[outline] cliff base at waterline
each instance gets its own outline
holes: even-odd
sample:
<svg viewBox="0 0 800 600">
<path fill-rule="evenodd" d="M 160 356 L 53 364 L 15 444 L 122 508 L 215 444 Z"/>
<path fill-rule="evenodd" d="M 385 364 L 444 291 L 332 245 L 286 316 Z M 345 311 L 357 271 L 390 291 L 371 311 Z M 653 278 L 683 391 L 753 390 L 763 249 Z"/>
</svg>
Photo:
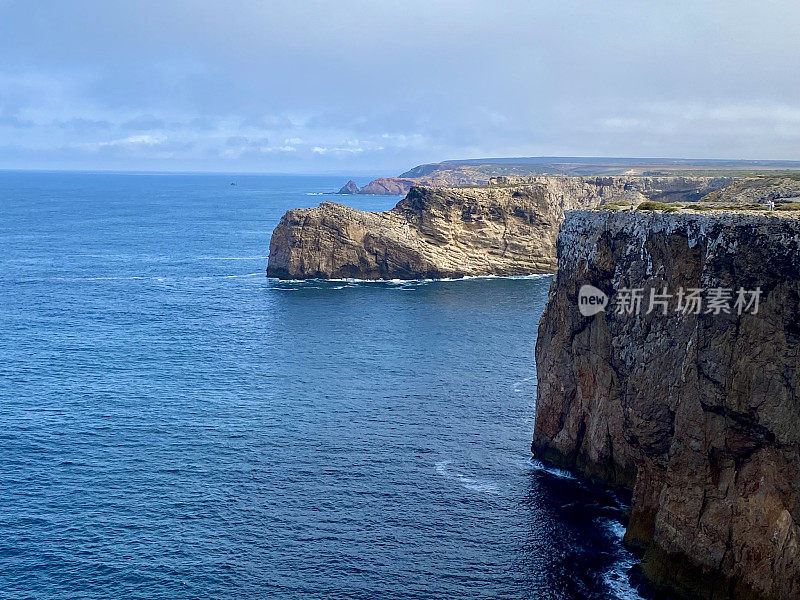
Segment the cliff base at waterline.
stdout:
<svg viewBox="0 0 800 600">
<path fill-rule="evenodd" d="M 540 326 L 536 350 L 538 385 L 533 453 L 543 460 L 576 470 L 591 478 L 633 490 L 632 509 L 625 541 L 643 552 L 641 572 L 653 582 L 708 600 L 795 600 L 800 597 L 800 301 L 800 220 L 797 212 L 748 214 L 744 212 L 665 212 L 593 210 L 568 212 L 557 242 L 558 270 Z M 606 309 L 588 317 L 579 311 L 578 296 L 586 284 L 608 297 Z M 680 309 L 679 294 L 702 289 L 700 314 Z M 758 308 L 735 305 L 738 296 L 760 290 Z M 637 289 L 642 299 L 637 311 L 628 300 Z M 650 294 L 660 302 L 652 307 Z"/>
</svg>

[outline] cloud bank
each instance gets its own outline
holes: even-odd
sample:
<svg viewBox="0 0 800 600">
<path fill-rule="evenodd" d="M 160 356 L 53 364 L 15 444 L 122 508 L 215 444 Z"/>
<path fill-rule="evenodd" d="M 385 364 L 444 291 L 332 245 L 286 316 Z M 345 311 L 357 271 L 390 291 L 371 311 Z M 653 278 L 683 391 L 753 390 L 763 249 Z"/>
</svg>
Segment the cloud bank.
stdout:
<svg viewBox="0 0 800 600">
<path fill-rule="evenodd" d="M 423 162 L 472 157 L 550 155 L 800 159 L 800 4 L 793 0 L 753 2 L 725 1 L 540 1 L 495 3 L 486 1 L 286 2 L 140 0 L 136 2 L 87 0 L 80 2 L 0 0 L 0 168 L 57 168 L 293 172 L 401 170 Z"/>
</svg>

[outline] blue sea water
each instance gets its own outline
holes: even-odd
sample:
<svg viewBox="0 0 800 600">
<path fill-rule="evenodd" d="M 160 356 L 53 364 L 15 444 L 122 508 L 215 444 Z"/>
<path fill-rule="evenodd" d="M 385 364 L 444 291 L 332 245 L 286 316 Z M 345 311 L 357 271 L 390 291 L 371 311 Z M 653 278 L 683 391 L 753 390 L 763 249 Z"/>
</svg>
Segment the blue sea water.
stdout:
<svg viewBox="0 0 800 600">
<path fill-rule="evenodd" d="M 270 232 L 286 208 L 315 205 L 343 183 L 340 177 L 53 173 L 2 172 L 0 182 L 0 596 L 5 599 L 192 599 L 196 598 L 355 599 L 525 598 L 551 600 L 638 598 L 625 574 L 634 560 L 620 545 L 622 511 L 616 497 L 530 460 L 536 383 L 533 348 L 550 281 L 549 277 L 432 282 L 280 282 L 264 277 Z M 347 197 L 358 208 L 381 210 L 393 207 L 397 197 Z"/>
</svg>

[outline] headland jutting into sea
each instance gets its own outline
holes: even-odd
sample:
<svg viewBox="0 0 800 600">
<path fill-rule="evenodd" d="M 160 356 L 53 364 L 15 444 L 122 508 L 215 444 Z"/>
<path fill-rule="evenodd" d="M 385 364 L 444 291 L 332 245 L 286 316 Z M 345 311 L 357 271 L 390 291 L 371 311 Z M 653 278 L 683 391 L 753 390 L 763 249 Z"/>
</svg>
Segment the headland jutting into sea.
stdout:
<svg viewBox="0 0 800 600">
<path fill-rule="evenodd" d="M 482 185 L 443 187 L 414 185 L 392 211 L 371 214 L 328 202 L 316 208 L 287 211 L 271 238 L 268 275 L 288 279 L 321 278 L 404 279 L 557 272 L 540 326 L 536 352 L 538 383 L 533 450 L 535 457 L 609 486 L 627 489 L 634 498 L 624 541 L 642 557 L 636 570 L 650 585 L 709 600 L 790 600 L 800 597 L 800 218 L 800 179 L 793 173 L 762 175 L 728 172 L 699 176 L 686 175 L 514 176 L 491 177 Z M 578 295 L 585 284 L 609 296 L 622 289 L 665 290 L 758 290 L 760 304 L 755 313 L 727 308 L 694 312 L 675 310 L 672 305 L 642 314 L 607 309 L 589 317 L 578 311 Z"/>
</svg>

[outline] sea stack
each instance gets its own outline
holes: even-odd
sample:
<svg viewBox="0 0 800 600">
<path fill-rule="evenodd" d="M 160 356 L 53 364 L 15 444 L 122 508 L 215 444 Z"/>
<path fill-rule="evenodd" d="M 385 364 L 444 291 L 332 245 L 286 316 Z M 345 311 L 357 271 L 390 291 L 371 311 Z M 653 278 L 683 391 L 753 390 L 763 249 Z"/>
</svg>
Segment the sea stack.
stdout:
<svg viewBox="0 0 800 600">
<path fill-rule="evenodd" d="M 643 552 L 641 571 L 650 581 L 708 600 L 795 600 L 800 597 L 800 296 L 800 213 L 795 211 L 749 214 L 743 211 L 663 212 L 594 210 L 568 212 L 558 240 L 558 270 L 540 326 L 536 350 L 538 385 L 533 452 L 546 462 L 573 469 L 590 478 L 632 490 L 632 512 L 625 537 L 626 544 Z M 585 317 L 577 304 L 586 291 L 609 301 L 604 311 Z M 703 289 L 701 311 L 681 311 L 677 294 Z M 740 290 L 760 294 L 757 312 L 734 305 Z M 625 301 L 633 290 L 642 290 L 639 311 Z M 664 302 L 650 310 L 651 293 Z M 729 300 L 712 304 L 719 289 Z"/>
<path fill-rule="evenodd" d="M 357 185 L 353 180 L 349 180 L 337 193 L 343 195 L 351 195 L 359 193 L 359 189 Z"/>
</svg>

